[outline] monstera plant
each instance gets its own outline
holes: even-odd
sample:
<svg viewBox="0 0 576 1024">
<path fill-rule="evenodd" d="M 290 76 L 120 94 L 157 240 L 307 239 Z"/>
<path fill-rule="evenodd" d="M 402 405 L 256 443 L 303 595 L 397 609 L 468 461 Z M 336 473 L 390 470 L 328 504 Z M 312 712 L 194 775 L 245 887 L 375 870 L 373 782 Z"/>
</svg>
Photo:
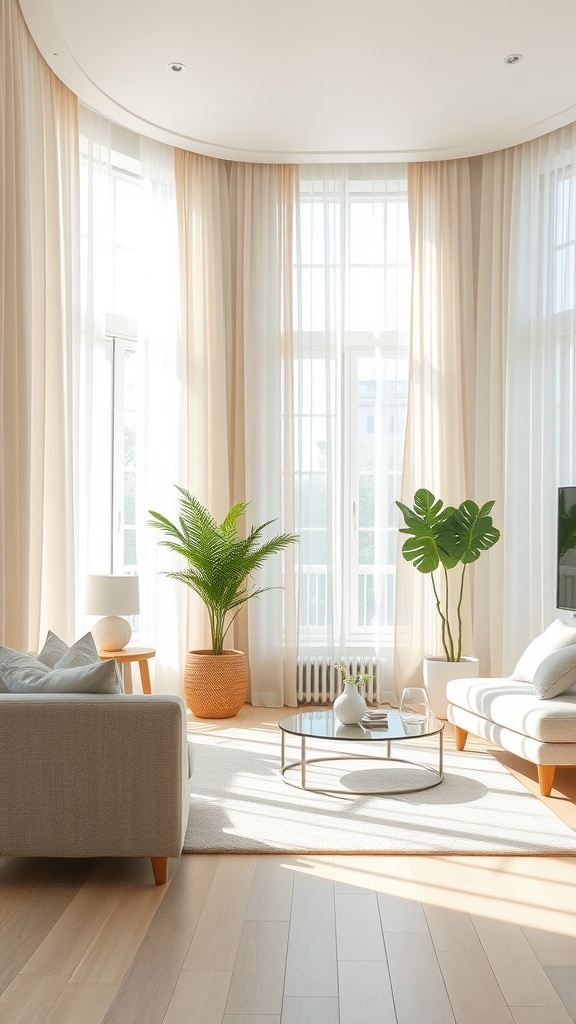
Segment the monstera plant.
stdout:
<svg viewBox="0 0 576 1024">
<path fill-rule="evenodd" d="M 501 536 L 490 515 L 494 504 L 494 500 L 479 506 L 472 500 L 463 501 L 457 508 L 445 505 L 427 489 L 419 489 L 414 496 L 413 509 L 399 501 L 395 502 L 402 513 L 405 525 L 399 532 L 409 535 L 402 548 L 402 554 L 405 560 L 412 563 L 419 572 L 430 575 L 437 611 L 441 621 L 442 645 L 447 662 L 460 662 L 462 655 L 462 617 L 461 613 L 466 567 L 477 561 L 482 553 L 494 546 Z M 455 585 L 457 590 L 455 606 L 450 593 L 451 573 L 457 570 Z"/>
</svg>

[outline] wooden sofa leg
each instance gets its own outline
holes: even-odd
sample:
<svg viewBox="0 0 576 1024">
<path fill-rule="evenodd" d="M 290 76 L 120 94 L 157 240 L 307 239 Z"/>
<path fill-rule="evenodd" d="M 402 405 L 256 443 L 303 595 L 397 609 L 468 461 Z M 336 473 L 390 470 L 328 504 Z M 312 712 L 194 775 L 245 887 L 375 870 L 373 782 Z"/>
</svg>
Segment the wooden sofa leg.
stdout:
<svg viewBox="0 0 576 1024">
<path fill-rule="evenodd" d="M 460 751 L 464 750 L 466 741 L 467 740 L 468 732 L 455 725 L 454 726 L 454 737 L 456 750 Z"/>
<path fill-rule="evenodd" d="M 157 885 L 161 885 L 167 883 L 168 867 L 168 857 L 151 857 L 151 862 L 155 883 Z"/>
<path fill-rule="evenodd" d="M 550 796 L 553 784 L 556 768 L 556 766 L 544 765 L 537 765 L 538 778 L 539 782 L 541 795 L 546 796 Z"/>
</svg>

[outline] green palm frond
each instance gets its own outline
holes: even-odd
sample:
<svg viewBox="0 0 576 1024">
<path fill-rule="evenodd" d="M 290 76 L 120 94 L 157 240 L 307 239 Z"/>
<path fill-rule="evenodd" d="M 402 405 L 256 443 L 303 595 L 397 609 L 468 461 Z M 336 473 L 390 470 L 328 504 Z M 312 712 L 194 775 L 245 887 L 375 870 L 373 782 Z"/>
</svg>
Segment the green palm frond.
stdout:
<svg viewBox="0 0 576 1024">
<path fill-rule="evenodd" d="M 160 513 L 150 510 L 149 525 L 163 532 L 165 537 L 160 544 L 186 560 L 186 568 L 165 574 L 190 587 L 203 601 L 208 611 L 214 653 L 222 653 L 224 637 L 241 605 L 251 598 L 260 595 L 270 588 L 252 586 L 251 577 L 271 555 L 279 553 L 298 539 L 297 535 L 286 533 L 277 535 L 266 541 L 262 540 L 264 532 L 275 520 L 269 521 L 251 530 L 244 539 L 239 533 L 239 522 L 245 515 L 249 503 L 241 502 L 233 505 L 220 525 L 198 499 L 183 487 L 177 487 L 180 495 L 178 524 L 173 523 Z"/>
</svg>

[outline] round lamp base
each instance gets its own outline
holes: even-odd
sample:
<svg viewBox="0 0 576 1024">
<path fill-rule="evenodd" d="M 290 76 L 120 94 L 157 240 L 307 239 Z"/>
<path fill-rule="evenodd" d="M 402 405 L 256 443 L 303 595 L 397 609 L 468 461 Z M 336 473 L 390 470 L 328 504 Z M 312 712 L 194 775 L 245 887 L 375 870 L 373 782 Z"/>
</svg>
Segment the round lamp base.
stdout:
<svg viewBox="0 0 576 1024">
<path fill-rule="evenodd" d="M 103 651 L 118 651 L 124 648 L 129 641 L 132 635 L 132 628 L 127 619 L 119 616 L 107 616 L 97 621 L 93 626 L 91 630 L 97 649 Z"/>
</svg>

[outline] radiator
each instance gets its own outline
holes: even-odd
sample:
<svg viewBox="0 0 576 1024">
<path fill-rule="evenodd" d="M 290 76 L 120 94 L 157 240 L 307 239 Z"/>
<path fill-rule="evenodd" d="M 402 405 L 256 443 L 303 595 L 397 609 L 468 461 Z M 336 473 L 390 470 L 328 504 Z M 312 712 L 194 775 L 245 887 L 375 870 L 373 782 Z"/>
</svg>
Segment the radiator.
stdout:
<svg viewBox="0 0 576 1024">
<path fill-rule="evenodd" d="M 329 658 L 312 656 L 297 659 L 297 699 L 299 704 L 325 704 L 332 703 L 342 690 L 342 675 L 334 666 L 334 662 Z M 345 659 L 336 659 L 336 662 L 344 660 L 351 674 L 368 674 L 371 678 L 359 687 L 359 691 L 365 698 L 369 705 L 378 705 L 380 701 L 380 692 L 378 666 L 378 659 L 374 657 L 349 657 Z"/>
</svg>

